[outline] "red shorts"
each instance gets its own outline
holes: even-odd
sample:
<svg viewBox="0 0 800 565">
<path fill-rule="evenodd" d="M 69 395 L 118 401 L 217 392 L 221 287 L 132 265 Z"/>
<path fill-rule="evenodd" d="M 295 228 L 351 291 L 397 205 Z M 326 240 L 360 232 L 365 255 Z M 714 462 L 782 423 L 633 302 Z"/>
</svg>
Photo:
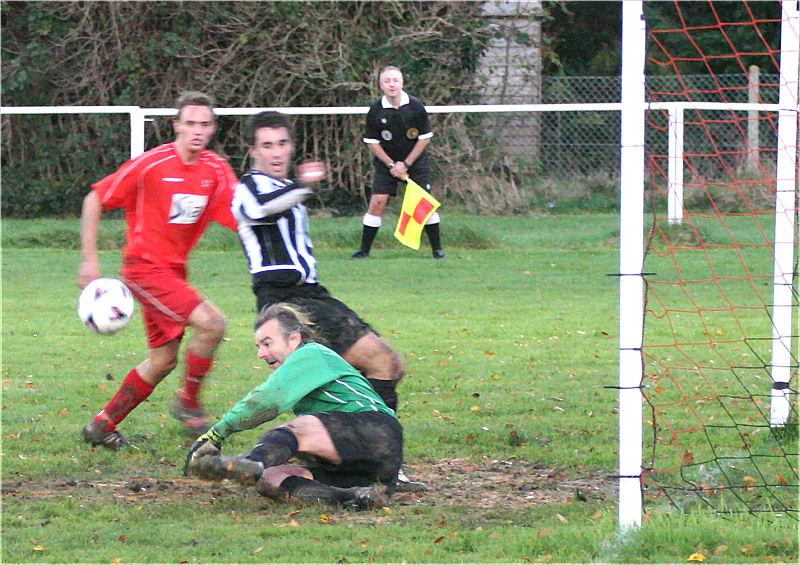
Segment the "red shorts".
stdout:
<svg viewBox="0 0 800 565">
<path fill-rule="evenodd" d="M 183 337 L 190 315 L 204 300 L 200 295 L 187 281 L 186 267 L 182 265 L 178 266 L 161 266 L 143 261 L 126 261 L 121 270 L 122 280 L 130 289 L 141 305 L 142 314 L 148 337 L 148 344 L 151 349 L 159 347 L 177 338 Z"/>
</svg>

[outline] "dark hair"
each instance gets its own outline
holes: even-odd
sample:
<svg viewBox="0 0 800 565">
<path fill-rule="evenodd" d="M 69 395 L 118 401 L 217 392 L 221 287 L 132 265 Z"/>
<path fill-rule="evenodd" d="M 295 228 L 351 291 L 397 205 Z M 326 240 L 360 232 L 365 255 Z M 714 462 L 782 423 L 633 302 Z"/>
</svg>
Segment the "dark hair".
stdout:
<svg viewBox="0 0 800 565">
<path fill-rule="evenodd" d="M 201 92 L 193 91 L 183 91 L 180 95 L 176 103 L 177 109 L 176 119 L 180 119 L 181 113 L 183 108 L 188 105 L 205 106 L 210 109 L 215 120 L 216 120 L 216 114 L 214 113 L 215 101 L 212 96 Z"/>
<path fill-rule="evenodd" d="M 294 333 L 299 333 L 301 336 L 301 343 L 317 342 L 316 334 L 313 327 L 315 325 L 310 320 L 306 314 L 294 306 L 286 303 L 277 303 L 271 305 L 265 306 L 259 313 L 254 324 L 254 330 L 256 331 L 268 321 L 273 319 L 277 319 L 282 335 L 287 338 Z"/>
<path fill-rule="evenodd" d="M 248 125 L 246 132 L 246 140 L 247 145 L 251 146 L 255 145 L 255 139 L 256 131 L 261 128 L 284 128 L 288 131 L 290 138 L 292 135 L 291 123 L 288 116 L 276 111 L 263 111 L 253 116 Z"/>
</svg>

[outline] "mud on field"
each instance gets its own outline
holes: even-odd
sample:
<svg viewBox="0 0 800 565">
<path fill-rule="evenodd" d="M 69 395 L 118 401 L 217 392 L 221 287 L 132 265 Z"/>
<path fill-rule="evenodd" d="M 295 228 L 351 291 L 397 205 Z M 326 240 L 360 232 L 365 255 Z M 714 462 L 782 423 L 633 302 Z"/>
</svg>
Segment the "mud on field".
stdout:
<svg viewBox="0 0 800 565">
<path fill-rule="evenodd" d="M 439 459 L 441 460 L 417 462 L 406 470 L 412 479 L 423 482 L 429 486 L 429 491 L 412 493 L 395 492 L 390 498 L 389 507 L 424 505 L 441 507 L 461 506 L 480 511 L 498 509 L 513 512 L 531 505 L 563 503 L 573 500 L 588 502 L 614 502 L 616 498 L 617 480 L 608 474 L 587 472 L 585 477 L 569 478 L 555 470 L 522 461 L 487 460 L 477 463 L 464 459 Z M 180 476 L 174 479 L 152 478 L 144 474 L 138 475 L 132 471 L 131 478 L 84 480 L 55 480 L 47 482 L 21 481 L 7 481 L 2 484 L 2 499 L 18 497 L 76 496 L 93 498 L 112 497 L 134 501 L 151 499 L 163 503 L 175 501 L 206 503 L 217 498 L 234 496 L 259 497 L 254 488 L 227 481 L 215 483 Z"/>
</svg>

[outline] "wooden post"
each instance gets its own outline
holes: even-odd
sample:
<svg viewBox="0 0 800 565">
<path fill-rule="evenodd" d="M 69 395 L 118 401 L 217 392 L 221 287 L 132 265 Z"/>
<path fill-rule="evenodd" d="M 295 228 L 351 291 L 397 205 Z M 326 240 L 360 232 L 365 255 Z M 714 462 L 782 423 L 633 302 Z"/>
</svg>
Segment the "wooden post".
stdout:
<svg viewBox="0 0 800 565">
<path fill-rule="evenodd" d="M 756 174 L 759 170 L 759 148 L 760 150 L 758 110 L 748 110 L 748 149 L 746 163 L 746 171 L 752 173 Z M 756 104 L 760 103 L 760 71 L 759 67 L 752 64 L 749 68 L 748 83 L 749 81 L 748 96 L 748 103 L 752 104 Z"/>
</svg>

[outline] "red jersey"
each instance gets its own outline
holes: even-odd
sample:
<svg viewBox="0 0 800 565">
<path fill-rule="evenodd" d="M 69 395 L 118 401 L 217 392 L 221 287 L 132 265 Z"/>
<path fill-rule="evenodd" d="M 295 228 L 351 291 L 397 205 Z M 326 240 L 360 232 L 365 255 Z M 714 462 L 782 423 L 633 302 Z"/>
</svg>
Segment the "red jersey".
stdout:
<svg viewBox="0 0 800 565">
<path fill-rule="evenodd" d="M 237 179 L 230 165 L 212 150 L 202 151 L 196 164 L 188 164 L 183 161 L 172 142 L 155 148 L 125 163 L 114 173 L 91 186 L 97 192 L 104 210 L 124 208 L 127 222 L 126 244 L 124 255 L 126 259 L 143 259 L 159 265 L 185 264 L 189 253 L 204 233 L 210 221 L 215 221 L 236 232 L 237 226 L 231 211 L 231 200 Z"/>
</svg>

